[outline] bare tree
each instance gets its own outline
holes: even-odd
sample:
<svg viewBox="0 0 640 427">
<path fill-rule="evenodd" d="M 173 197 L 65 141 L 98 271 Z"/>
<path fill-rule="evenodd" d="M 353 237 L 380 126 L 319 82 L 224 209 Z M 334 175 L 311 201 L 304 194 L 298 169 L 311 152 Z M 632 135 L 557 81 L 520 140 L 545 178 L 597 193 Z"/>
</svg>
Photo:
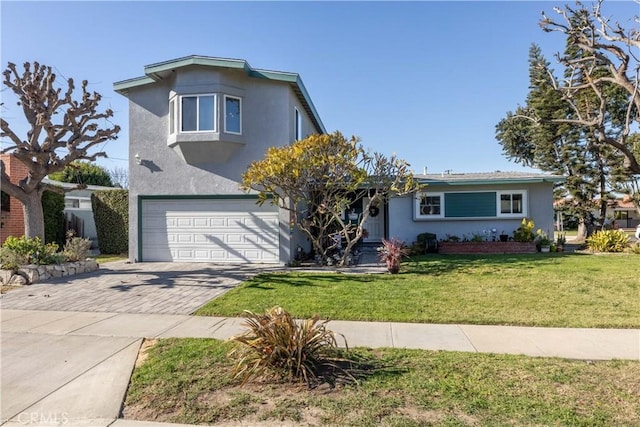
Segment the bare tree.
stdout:
<svg viewBox="0 0 640 427">
<path fill-rule="evenodd" d="M 129 176 L 128 169 L 121 167 L 117 166 L 110 170 L 109 169 L 109 174 L 114 185 L 121 188 L 125 189 L 129 189 Z"/>
<path fill-rule="evenodd" d="M 105 152 L 88 153 L 90 149 L 103 142 L 117 138 L 120 127 L 115 125 L 101 129 L 97 121 L 108 120 L 114 115 L 110 108 L 101 113 L 97 109 L 102 95 L 87 90 L 88 82 L 84 79 L 81 86 L 82 93 L 79 100 L 72 98 L 75 87 L 73 79 L 67 79 L 65 92 L 55 86 L 56 77 L 51 68 L 35 62 L 31 64 L 27 61 L 21 74 L 14 63 L 9 63 L 3 74 L 3 84 L 12 91 L 17 98 L 17 105 L 21 107 L 29 129 L 25 138 L 19 137 L 12 129 L 8 122 L 0 117 L 0 138 L 10 147 L 2 149 L 3 154 L 8 153 L 27 167 L 28 173 L 13 184 L 6 172 L 4 163 L 0 162 L 1 183 L 3 191 L 21 201 L 24 207 L 25 225 L 25 236 L 30 237 L 39 237 L 44 240 L 44 222 L 41 201 L 42 192 L 48 187 L 41 182 L 48 174 L 62 170 L 73 161 L 78 160 L 94 161 L 99 157 L 107 157 Z"/>
<path fill-rule="evenodd" d="M 599 143 L 612 146 L 624 156 L 624 167 L 631 173 L 640 174 L 640 161 L 629 138 L 634 128 L 640 121 L 640 32 L 637 25 L 627 30 L 617 22 L 614 23 L 602 13 L 603 0 L 599 0 L 590 10 L 577 1 L 576 8 L 553 8 L 560 18 L 556 21 L 544 15 L 540 24 L 545 32 L 559 32 L 567 37 L 567 44 L 581 51 L 581 55 L 558 55 L 557 60 L 567 69 L 566 78 L 561 82 L 557 82 L 556 88 L 573 109 L 576 116 L 569 119 L 557 119 L 557 121 L 590 128 Z M 612 91 L 624 92 L 626 99 L 622 114 L 612 114 L 610 103 Z M 640 24 L 637 15 L 633 22 Z"/>
</svg>

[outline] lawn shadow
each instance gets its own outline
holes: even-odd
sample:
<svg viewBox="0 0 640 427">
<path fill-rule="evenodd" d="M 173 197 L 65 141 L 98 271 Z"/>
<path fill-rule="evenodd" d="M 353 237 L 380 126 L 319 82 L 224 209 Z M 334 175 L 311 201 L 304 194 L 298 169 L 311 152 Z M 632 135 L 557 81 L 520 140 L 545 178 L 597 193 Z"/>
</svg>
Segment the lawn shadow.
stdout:
<svg viewBox="0 0 640 427">
<path fill-rule="evenodd" d="M 297 272 L 295 273 L 287 272 L 281 273 L 262 273 L 252 278 L 243 284 L 243 287 L 252 289 L 273 290 L 278 286 L 303 287 L 317 287 L 327 283 L 341 283 L 345 281 L 345 276 L 339 273 L 313 273 Z M 348 280 L 351 282 L 370 282 L 374 279 L 367 275 L 349 275 Z"/>
<path fill-rule="evenodd" d="M 380 378 L 398 377 L 408 372 L 408 369 L 395 366 L 389 363 L 385 363 L 369 349 L 360 348 L 357 350 L 340 350 L 337 357 L 329 359 L 320 365 L 317 374 L 317 381 L 313 383 L 308 384 L 310 388 L 314 388 L 326 382 L 332 388 L 338 385 L 359 385 L 371 379 Z"/>
<path fill-rule="evenodd" d="M 543 265 L 552 265 L 560 263 L 561 260 L 568 257 L 584 256 L 587 254 L 570 252 L 556 253 L 512 254 L 484 254 L 462 255 L 449 255 L 431 254 L 414 257 L 403 265 L 407 267 L 406 273 L 420 274 L 439 275 L 455 272 L 462 273 L 466 271 L 472 272 L 477 270 L 480 267 L 487 269 L 493 267 L 499 269 L 507 267 L 511 268 L 534 269 L 538 266 Z"/>
</svg>

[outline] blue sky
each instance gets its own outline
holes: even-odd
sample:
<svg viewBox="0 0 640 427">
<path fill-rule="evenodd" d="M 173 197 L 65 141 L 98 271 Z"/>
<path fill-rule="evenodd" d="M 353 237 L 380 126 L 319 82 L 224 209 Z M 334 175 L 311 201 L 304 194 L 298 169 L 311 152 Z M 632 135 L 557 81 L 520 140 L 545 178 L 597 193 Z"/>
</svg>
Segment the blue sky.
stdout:
<svg viewBox="0 0 640 427">
<path fill-rule="evenodd" d="M 540 45 L 549 61 L 565 44 L 561 35 L 545 33 L 538 26 L 541 10 L 554 17 L 553 7 L 566 1 L 374 2 L 150 2 L 40 2 L 3 0 L 0 4 L 1 34 L 0 57 L 3 70 L 8 62 L 37 61 L 52 66 L 59 76 L 90 81 L 90 89 L 103 94 L 103 107 L 115 110 L 113 121 L 123 127 L 118 139 L 103 146 L 111 158 L 98 161 L 108 169 L 128 166 L 128 108 L 126 99 L 112 91 L 113 82 L 143 75 L 143 66 L 192 54 L 245 59 L 254 67 L 299 73 L 328 131 L 339 130 L 348 135 L 358 135 L 367 148 L 406 159 L 418 173 L 426 166 L 431 174 L 451 169 L 455 172 L 529 170 L 504 159 L 493 132 L 497 122 L 526 98 L 528 83 L 528 50 L 532 42 Z M 640 7 L 632 1 L 607 1 L 603 11 L 628 27 Z M 10 93 L 2 90 L 3 116 L 16 129 L 21 129 L 21 116 Z"/>
</svg>

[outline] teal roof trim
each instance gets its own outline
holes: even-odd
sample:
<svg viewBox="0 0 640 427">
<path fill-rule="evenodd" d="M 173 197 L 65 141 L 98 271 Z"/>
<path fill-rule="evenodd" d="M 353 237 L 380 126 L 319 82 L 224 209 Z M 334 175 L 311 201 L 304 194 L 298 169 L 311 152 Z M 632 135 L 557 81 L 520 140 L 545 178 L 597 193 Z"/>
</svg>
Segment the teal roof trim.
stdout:
<svg viewBox="0 0 640 427">
<path fill-rule="evenodd" d="M 202 66 L 243 70 L 249 77 L 266 79 L 283 82 L 290 84 L 296 95 L 300 100 L 317 130 L 321 133 L 326 133 L 326 130 L 314 105 L 299 75 L 294 73 L 256 69 L 252 68 L 247 61 L 239 59 L 218 58 L 193 55 L 190 56 L 157 63 L 151 64 L 144 67 L 145 71 L 145 76 L 135 78 L 116 82 L 113 85 L 115 91 L 125 96 L 130 89 L 153 83 L 162 79 L 161 73 L 173 70 L 178 68 L 197 65 Z"/>
<path fill-rule="evenodd" d="M 553 176 L 542 178 L 516 178 L 502 179 L 498 178 L 478 179 L 472 179 L 466 180 L 462 179 L 450 181 L 446 180 L 423 179 L 417 178 L 418 182 L 422 184 L 451 186 L 472 185 L 478 185 L 515 184 L 521 184 L 542 183 L 547 182 L 552 183 L 556 183 L 565 181 L 565 177 Z"/>
</svg>

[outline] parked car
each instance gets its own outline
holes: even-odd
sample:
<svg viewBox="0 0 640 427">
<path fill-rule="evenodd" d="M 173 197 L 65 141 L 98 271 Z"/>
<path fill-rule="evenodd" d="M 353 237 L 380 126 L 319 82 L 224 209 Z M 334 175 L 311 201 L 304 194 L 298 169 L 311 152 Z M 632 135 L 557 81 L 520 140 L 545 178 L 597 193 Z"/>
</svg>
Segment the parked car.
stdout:
<svg viewBox="0 0 640 427">
<path fill-rule="evenodd" d="M 640 224 L 639 224 L 636 229 L 635 234 L 636 239 L 640 240 Z"/>
</svg>

